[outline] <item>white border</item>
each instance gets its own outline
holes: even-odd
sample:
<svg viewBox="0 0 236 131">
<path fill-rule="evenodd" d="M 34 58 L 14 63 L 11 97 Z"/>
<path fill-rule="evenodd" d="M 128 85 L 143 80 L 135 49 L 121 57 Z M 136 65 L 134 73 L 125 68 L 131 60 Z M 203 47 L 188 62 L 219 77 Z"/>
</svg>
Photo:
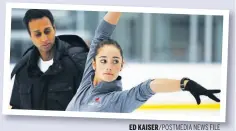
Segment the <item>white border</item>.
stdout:
<svg viewBox="0 0 236 131">
<path fill-rule="evenodd" d="M 49 116 L 72 117 L 77 117 L 100 118 L 106 118 L 129 119 L 135 119 L 158 120 L 163 120 L 184 121 L 194 121 L 217 122 L 226 122 L 226 105 L 227 73 L 228 51 L 228 46 L 229 14 L 229 10 L 218 10 L 196 9 L 164 8 L 138 7 L 110 6 L 77 5 L 53 4 L 31 3 L 6 3 L 5 35 L 4 70 L 4 75 L 3 100 L 2 113 L 7 115 L 11 115 L 44 116 Z M 153 13 L 176 14 L 199 15 L 218 15 L 223 16 L 223 33 L 222 58 L 222 65 L 221 69 L 222 77 L 221 75 L 222 80 L 221 91 L 221 105 L 220 116 L 210 117 L 207 119 L 202 120 L 202 119 L 198 117 L 188 116 L 182 116 L 177 114 L 169 116 L 160 114 L 159 113 L 157 118 L 157 116 L 149 115 L 142 113 L 138 114 L 134 113 L 123 114 L 119 113 L 94 113 L 58 111 L 40 111 L 26 110 L 28 111 L 20 110 L 14 110 L 8 109 L 8 102 L 6 98 L 8 98 L 7 94 L 7 85 L 9 85 L 10 71 L 10 65 L 9 67 L 10 59 L 10 47 L 11 25 L 11 14 L 12 8 L 22 8 L 26 9 L 35 8 L 41 9 L 62 10 L 71 10 L 94 11 L 120 11 L 125 12 L 148 13 Z"/>
</svg>

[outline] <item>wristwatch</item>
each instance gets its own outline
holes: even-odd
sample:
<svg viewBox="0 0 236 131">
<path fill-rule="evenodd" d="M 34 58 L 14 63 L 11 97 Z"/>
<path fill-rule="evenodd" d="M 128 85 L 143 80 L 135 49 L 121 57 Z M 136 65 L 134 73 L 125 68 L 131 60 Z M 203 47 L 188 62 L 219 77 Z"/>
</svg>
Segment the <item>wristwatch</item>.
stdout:
<svg viewBox="0 0 236 131">
<path fill-rule="evenodd" d="M 181 79 L 180 83 L 180 87 L 184 92 L 185 90 L 184 81 L 187 80 L 191 80 L 189 78 L 185 77 Z"/>
</svg>

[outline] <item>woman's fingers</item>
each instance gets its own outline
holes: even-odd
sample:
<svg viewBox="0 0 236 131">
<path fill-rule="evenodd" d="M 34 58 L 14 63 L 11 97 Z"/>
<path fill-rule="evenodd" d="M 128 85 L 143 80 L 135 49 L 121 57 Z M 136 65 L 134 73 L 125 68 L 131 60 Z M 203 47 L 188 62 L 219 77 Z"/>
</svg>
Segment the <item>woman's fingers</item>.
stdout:
<svg viewBox="0 0 236 131">
<path fill-rule="evenodd" d="M 201 102 L 200 95 L 197 94 L 193 92 L 190 93 L 194 96 L 194 97 L 197 102 L 198 106 Z"/>
<path fill-rule="evenodd" d="M 217 102 L 220 102 L 220 99 L 219 99 L 214 95 L 212 93 L 208 95 L 208 97 Z"/>
<path fill-rule="evenodd" d="M 214 93 L 220 93 L 222 91 L 220 90 L 215 89 L 211 90 L 208 90 L 208 92 L 213 94 Z"/>
</svg>

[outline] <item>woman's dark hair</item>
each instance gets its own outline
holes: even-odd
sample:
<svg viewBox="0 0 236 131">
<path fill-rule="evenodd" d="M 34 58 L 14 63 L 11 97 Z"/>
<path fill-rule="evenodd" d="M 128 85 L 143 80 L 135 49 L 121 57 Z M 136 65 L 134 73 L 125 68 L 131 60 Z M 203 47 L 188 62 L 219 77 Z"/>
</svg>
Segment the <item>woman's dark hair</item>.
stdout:
<svg viewBox="0 0 236 131">
<path fill-rule="evenodd" d="M 108 40 L 104 40 L 97 45 L 95 49 L 95 55 L 93 59 L 95 60 L 96 55 L 97 57 L 98 51 L 98 50 L 106 45 L 110 45 L 116 47 L 120 52 L 120 53 L 123 60 L 123 52 L 120 45 L 119 46 L 118 42 L 112 39 L 106 39 Z"/>
<path fill-rule="evenodd" d="M 52 14 L 49 10 L 45 9 L 29 9 L 25 14 L 24 19 L 23 17 L 23 22 L 26 27 L 29 34 L 30 34 L 29 27 L 28 25 L 31 20 L 35 19 L 39 19 L 45 17 L 47 17 L 50 21 L 53 27 L 54 23 L 54 19 Z"/>
</svg>

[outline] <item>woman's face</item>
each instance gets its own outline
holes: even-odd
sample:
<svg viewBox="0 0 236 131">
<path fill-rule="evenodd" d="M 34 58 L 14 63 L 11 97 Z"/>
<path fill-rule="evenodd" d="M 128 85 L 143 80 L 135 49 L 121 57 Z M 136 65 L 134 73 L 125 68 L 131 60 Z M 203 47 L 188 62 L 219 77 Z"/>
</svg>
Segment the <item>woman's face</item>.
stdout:
<svg viewBox="0 0 236 131">
<path fill-rule="evenodd" d="M 122 69 L 123 62 L 122 57 L 120 53 L 119 49 L 112 45 L 106 45 L 102 47 L 98 50 L 98 53 L 96 57 L 96 61 L 93 61 L 93 68 L 95 71 L 95 75 L 97 80 L 103 81 L 110 82 L 114 80 L 118 77 L 119 73 Z"/>
</svg>

